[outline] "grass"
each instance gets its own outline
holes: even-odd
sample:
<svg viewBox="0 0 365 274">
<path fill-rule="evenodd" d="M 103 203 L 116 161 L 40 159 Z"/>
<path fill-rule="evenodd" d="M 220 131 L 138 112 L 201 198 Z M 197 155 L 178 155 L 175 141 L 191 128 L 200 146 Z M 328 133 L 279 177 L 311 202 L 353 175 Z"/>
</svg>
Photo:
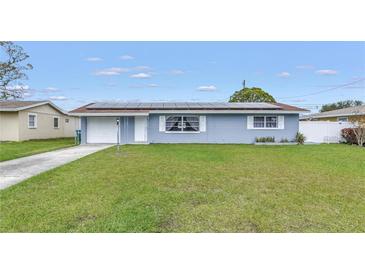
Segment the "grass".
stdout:
<svg viewBox="0 0 365 274">
<path fill-rule="evenodd" d="M 74 138 L 58 138 L 56 139 L 47 139 L 33 140 L 18 142 L 0 142 L 0 162 L 13 159 L 45 152 L 67 147 L 75 145 Z"/>
<path fill-rule="evenodd" d="M 5 232 L 365 232 L 365 150 L 357 147 L 344 145 L 269 146 L 235 145 L 171 145 L 123 146 L 119 155 L 115 147 L 104 150 L 53 170 L 46 172 L 0 192 L 0 231 Z"/>
</svg>

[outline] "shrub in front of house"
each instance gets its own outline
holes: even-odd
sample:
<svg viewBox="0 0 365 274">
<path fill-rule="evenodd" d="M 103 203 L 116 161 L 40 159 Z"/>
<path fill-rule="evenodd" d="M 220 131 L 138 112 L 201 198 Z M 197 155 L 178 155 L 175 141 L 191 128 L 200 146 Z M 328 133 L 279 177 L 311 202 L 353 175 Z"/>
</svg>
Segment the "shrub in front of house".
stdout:
<svg viewBox="0 0 365 274">
<path fill-rule="evenodd" d="M 275 137 L 256 137 L 255 140 L 256 143 L 274 143 L 275 141 Z"/>
<path fill-rule="evenodd" d="M 304 144 L 304 143 L 306 139 L 306 138 L 303 133 L 297 132 L 296 136 L 295 137 L 295 142 L 297 142 L 299 144 Z"/>
<path fill-rule="evenodd" d="M 357 140 L 353 129 L 351 128 L 345 128 L 341 130 L 341 135 L 345 140 L 347 144 L 357 144 Z"/>
<path fill-rule="evenodd" d="M 286 138 L 282 138 L 280 141 L 280 143 L 289 143 L 289 140 Z"/>
</svg>

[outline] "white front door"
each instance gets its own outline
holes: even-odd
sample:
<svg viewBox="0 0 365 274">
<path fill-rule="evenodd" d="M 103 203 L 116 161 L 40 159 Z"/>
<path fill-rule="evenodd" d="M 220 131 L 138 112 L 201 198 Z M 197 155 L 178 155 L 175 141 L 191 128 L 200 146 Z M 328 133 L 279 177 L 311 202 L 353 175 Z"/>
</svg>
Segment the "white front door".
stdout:
<svg viewBox="0 0 365 274">
<path fill-rule="evenodd" d="M 117 143 L 117 134 L 118 128 L 116 120 L 116 117 L 88 117 L 87 120 L 87 143 Z"/>
<path fill-rule="evenodd" d="M 135 142 L 147 142 L 147 117 L 145 116 L 135 116 Z"/>
</svg>

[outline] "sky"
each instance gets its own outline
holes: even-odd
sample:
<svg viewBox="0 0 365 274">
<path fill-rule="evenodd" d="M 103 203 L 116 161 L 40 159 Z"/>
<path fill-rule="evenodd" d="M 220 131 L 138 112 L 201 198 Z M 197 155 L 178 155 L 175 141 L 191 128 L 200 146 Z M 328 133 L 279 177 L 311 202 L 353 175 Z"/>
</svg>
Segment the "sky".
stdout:
<svg viewBox="0 0 365 274">
<path fill-rule="evenodd" d="M 277 101 L 307 108 L 316 113 L 322 104 L 351 99 L 365 101 L 365 42 L 17 42 L 30 56 L 29 61 L 35 69 L 28 72 L 28 80 L 22 81 L 25 91 L 25 100 L 49 99 L 67 111 L 82 105 L 97 101 L 111 101 L 111 100 L 152 102 L 157 101 L 208 101 L 220 102 L 227 101 L 234 92 L 241 89 L 244 79 L 247 87 L 260 87 L 274 96 Z"/>
</svg>

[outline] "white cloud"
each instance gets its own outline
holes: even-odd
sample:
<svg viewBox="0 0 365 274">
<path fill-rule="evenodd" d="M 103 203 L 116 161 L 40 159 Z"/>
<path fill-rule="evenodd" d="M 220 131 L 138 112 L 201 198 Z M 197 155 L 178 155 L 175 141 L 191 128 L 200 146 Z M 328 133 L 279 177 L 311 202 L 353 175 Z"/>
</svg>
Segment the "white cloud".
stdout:
<svg viewBox="0 0 365 274">
<path fill-rule="evenodd" d="M 121 60 L 132 60 L 135 58 L 133 56 L 127 55 L 123 55 L 119 57 Z"/>
<path fill-rule="evenodd" d="M 126 68 L 116 67 L 110 67 L 112 68 L 108 68 L 96 71 L 94 74 L 94 75 L 99 76 L 111 76 L 120 75 L 120 74 L 128 71 L 130 70 Z"/>
<path fill-rule="evenodd" d="M 149 78 L 152 76 L 148 73 L 136 73 L 138 74 L 133 74 L 129 76 L 132 78 L 137 78 L 142 79 Z"/>
<path fill-rule="evenodd" d="M 30 92 L 24 92 L 23 95 L 23 97 L 31 97 L 33 94 Z"/>
<path fill-rule="evenodd" d="M 103 59 L 99 57 L 89 57 L 84 59 L 86 60 L 84 61 L 92 62 L 96 62 L 103 61 Z"/>
<path fill-rule="evenodd" d="M 128 87 L 133 88 L 139 88 L 137 89 L 146 88 L 155 88 L 160 86 L 157 84 L 151 83 L 149 84 L 143 84 L 131 85 Z"/>
<path fill-rule="evenodd" d="M 215 91 L 218 89 L 213 85 L 208 85 L 204 86 L 201 86 L 197 87 L 197 90 L 202 91 Z"/>
<path fill-rule="evenodd" d="M 279 72 L 281 73 L 277 74 L 277 76 L 282 78 L 286 78 L 290 77 L 290 73 L 288 72 Z"/>
<path fill-rule="evenodd" d="M 182 70 L 176 69 L 172 70 L 169 72 L 173 75 L 180 75 L 186 73 Z"/>
<path fill-rule="evenodd" d="M 51 100 L 62 101 L 68 100 L 68 98 L 64 96 L 52 96 L 48 98 Z"/>
<path fill-rule="evenodd" d="M 59 89 L 54 87 L 48 87 L 44 89 L 44 91 L 49 92 L 54 92 L 59 91 Z"/>
<path fill-rule="evenodd" d="M 150 70 L 152 69 L 148 66 L 137 66 L 132 69 L 136 70 L 140 70 L 143 71 Z"/>
<path fill-rule="evenodd" d="M 314 67 L 315 66 L 306 64 L 304 65 L 299 65 L 295 67 L 298 69 L 314 69 Z"/>
<path fill-rule="evenodd" d="M 148 84 L 147 86 L 152 88 L 159 87 L 157 86 L 159 85 L 155 84 L 151 83 L 153 84 Z"/>
<path fill-rule="evenodd" d="M 15 85 L 13 86 L 9 86 L 8 89 L 11 90 L 29 90 L 29 86 L 27 85 Z"/>
<path fill-rule="evenodd" d="M 316 73 L 320 75 L 336 75 L 338 72 L 336 70 L 328 69 L 323 69 L 321 70 L 317 70 Z"/>
</svg>

